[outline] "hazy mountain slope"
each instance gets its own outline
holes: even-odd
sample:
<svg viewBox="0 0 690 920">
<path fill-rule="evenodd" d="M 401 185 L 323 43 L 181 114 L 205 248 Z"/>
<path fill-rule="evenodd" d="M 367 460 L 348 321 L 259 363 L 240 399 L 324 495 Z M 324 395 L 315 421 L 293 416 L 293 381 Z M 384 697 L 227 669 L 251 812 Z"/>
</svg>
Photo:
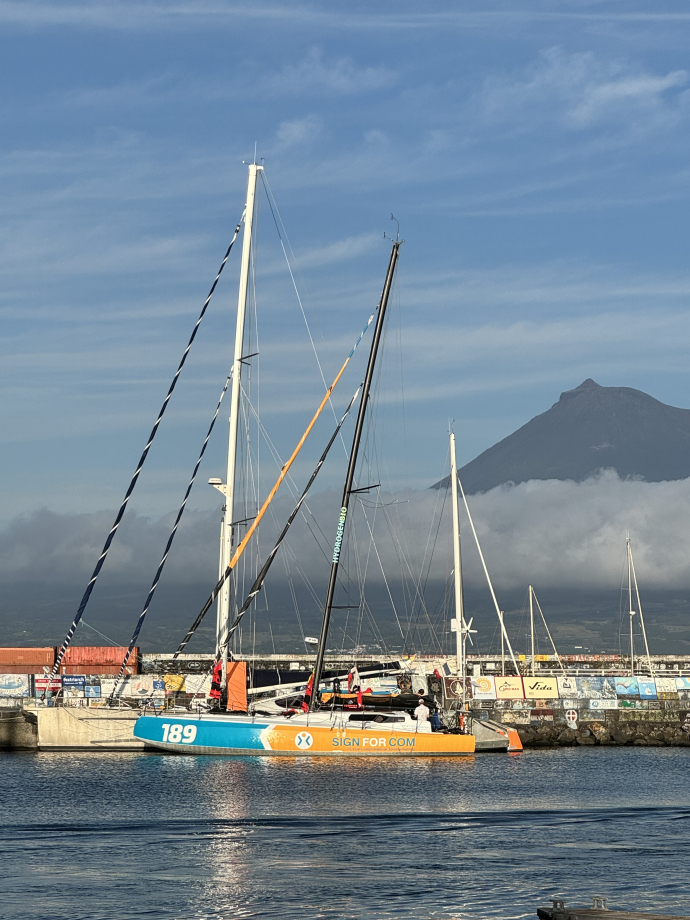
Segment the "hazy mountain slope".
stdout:
<svg viewBox="0 0 690 920">
<path fill-rule="evenodd" d="M 513 433 L 481 454 L 460 470 L 460 479 L 468 492 L 486 491 L 504 482 L 520 482 L 532 479 L 569 479 L 581 481 L 602 468 L 615 468 L 622 477 L 637 476 L 649 481 L 675 480 L 690 477 L 690 410 L 669 406 L 638 390 L 625 387 L 602 387 L 589 378 L 575 389 L 562 393 L 558 402 Z M 440 488 L 447 480 L 434 484 Z"/>
</svg>

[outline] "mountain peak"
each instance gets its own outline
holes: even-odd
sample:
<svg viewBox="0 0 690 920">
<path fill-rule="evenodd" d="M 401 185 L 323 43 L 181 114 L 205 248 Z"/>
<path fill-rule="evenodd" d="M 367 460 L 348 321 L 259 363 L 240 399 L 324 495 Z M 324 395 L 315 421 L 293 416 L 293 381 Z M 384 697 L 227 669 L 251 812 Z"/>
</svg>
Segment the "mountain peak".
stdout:
<svg viewBox="0 0 690 920">
<path fill-rule="evenodd" d="M 605 388 L 597 384 L 592 378 L 588 378 L 576 388 L 561 393 L 560 400 L 564 400 L 583 393 L 583 392 L 595 390 L 602 390 Z"/>
<path fill-rule="evenodd" d="M 690 410 L 673 407 L 660 402 L 642 391 L 627 387 L 601 386 L 589 377 L 582 384 L 561 394 L 557 403 L 487 450 L 460 470 L 460 477 L 467 492 L 485 491 L 503 483 L 537 479 L 584 480 L 604 467 L 616 469 L 621 477 L 638 477 L 650 481 L 678 480 L 690 477 Z M 435 485 L 442 486 L 447 479 Z"/>
</svg>

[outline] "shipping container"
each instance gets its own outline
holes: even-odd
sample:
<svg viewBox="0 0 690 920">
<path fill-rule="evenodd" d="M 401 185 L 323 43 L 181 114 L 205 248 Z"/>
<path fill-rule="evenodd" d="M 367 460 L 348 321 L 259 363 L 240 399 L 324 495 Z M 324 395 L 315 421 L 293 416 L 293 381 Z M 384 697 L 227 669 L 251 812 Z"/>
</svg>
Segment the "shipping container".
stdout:
<svg viewBox="0 0 690 920">
<path fill-rule="evenodd" d="M 121 663 L 117 665 L 95 664 L 61 665 L 59 670 L 60 674 L 70 674 L 97 675 L 116 677 L 120 673 Z M 137 673 L 136 668 L 129 663 L 124 672 L 125 675 L 133 675 Z"/>
<path fill-rule="evenodd" d="M 41 675 L 50 672 L 52 666 L 46 665 L 45 666 L 25 664 L 16 665 L 0 664 L 0 675 L 25 674 L 32 674 Z"/>
<path fill-rule="evenodd" d="M 54 663 L 56 652 L 55 647 L 0 647 L 0 673 L 13 674 L 42 674 L 45 667 L 51 669 Z"/>
<path fill-rule="evenodd" d="M 77 646 L 71 646 L 66 650 L 61 665 L 68 666 L 83 665 L 88 667 L 101 666 L 120 667 L 127 650 L 126 647 L 115 647 L 111 646 L 103 647 Z M 136 673 L 138 669 L 139 648 L 135 647 L 130 655 L 128 666 L 132 668 L 132 673 Z M 65 673 L 87 673 L 84 671 L 69 671 Z"/>
<path fill-rule="evenodd" d="M 55 647 L 0 647 L 0 664 L 36 664 L 52 666 L 54 662 L 56 653 Z"/>
</svg>

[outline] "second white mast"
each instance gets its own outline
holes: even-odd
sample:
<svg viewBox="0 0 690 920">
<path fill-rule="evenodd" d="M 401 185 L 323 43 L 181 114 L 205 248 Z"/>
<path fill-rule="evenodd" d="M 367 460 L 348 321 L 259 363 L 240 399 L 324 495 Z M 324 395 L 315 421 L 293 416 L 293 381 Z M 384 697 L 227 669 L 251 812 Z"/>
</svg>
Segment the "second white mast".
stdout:
<svg viewBox="0 0 690 920">
<path fill-rule="evenodd" d="M 462 685 L 463 689 L 462 695 L 464 700 L 464 647 L 465 633 L 461 562 L 459 524 L 457 474 L 454 433 L 450 432 L 450 452 L 453 528 L 453 552 L 454 568 L 456 655 L 457 676 L 463 681 Z"/>
<path fill-rule="evenodd" d="M 225 507 L 221 529 L 221 542 L 219 572 L 224 572 L 232 556 L 233 548 L 233 523 L 237 443 L 238 432 L 245 319 L 249 286 L 249 276 L 257 178 L 262 166 L 253 163 L 249 165 L 239 286 L 235 341 L 232 371 L 232 381 L 226 483 L 218 487 L 225 497 Z M 228 578 L 219 598 L 216 635 L 216 649 L 223 648 L 223 683 L 225 679 L 225 666 L 227 659 L 227 649 L 224 642 L 229 622 L 231 582 Z"/>
</svg>

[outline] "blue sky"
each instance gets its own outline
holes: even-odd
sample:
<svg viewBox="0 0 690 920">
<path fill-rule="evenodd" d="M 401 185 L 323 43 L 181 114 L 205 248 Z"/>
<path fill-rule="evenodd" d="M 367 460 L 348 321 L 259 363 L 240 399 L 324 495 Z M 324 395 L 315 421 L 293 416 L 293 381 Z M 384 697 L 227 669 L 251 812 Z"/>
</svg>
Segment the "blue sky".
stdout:
<svg viewBox="0 0 690 920">
<path fill-rule="evenodd" d="M 0 2 L 2 220 L 0 226 L 2 344 L 0 414 L 4 522 L 40 507 L 79 514 L 117 507 L 238 216 L 255 140 L 297 257 L 300 290 L 327 379 L 333 375 L 378 298 L 387 259 L 391 211 L 399 218 L 405 239 L 381 379 L 380 444 L 385 445 L 389 489 L 422 488 L 443 475 L 448 418 L 455 418 L 460 463 L 468 461 L 590 376 L 601 384 L 637 387 L 672 405 L 687 406 L 690 274 L 687 264 L 690 114 L 690 14 L 683 3 L 560 2 L 400 3 L 388 8 L 362 3 L 34 3 Z M 257 287 L 262 417 L 280 452 L 287 453 L 321 396 L 321 381 L 264 198 L 261 205 Z M 238 258 L 234 254 L 132 505 L 154 517 L 177 507 L 230 362 Z M 223 428 L 221 424 L 201 476 L 222 475 Z M 339 389 L 336 408 L 346 403 L 361 375 L 361 355 Z M 218 506 L 217 494 L 201 483 L 191 504 L 204 510 Z M 332 423 L 326 420 L 296 478 L 309 470 Z M 333 487 L 342 477 L 342 452 L 321 483 Z"/>
</svg>

